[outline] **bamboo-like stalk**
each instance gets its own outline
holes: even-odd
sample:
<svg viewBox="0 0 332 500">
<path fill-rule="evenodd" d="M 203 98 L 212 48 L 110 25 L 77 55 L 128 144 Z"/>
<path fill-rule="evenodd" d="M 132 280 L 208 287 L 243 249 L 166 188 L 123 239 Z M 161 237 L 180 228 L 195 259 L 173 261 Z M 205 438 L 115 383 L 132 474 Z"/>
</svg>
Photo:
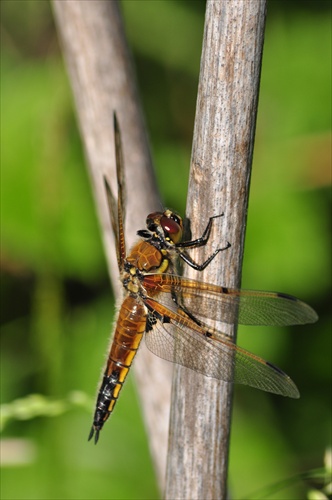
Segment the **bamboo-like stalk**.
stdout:
<svg viewBox="0 0 332 500">
<path fill-rule="evenodd" d="M 127 244 L 131 245 L 138 229 L 145 227 L 145 219 L 147 214 L 160 208 L 150 154 L 131 63 L 131 58 L 126 42 L 121 18 L 117 2 L 100 0 L 88 1 L 73 0 L 69 1 L 53 0 L 53 9 L 74 96 L 79 124 L 88 162 L 109 270 L 115 292 L 119 294 L 119 283 L 114 241 L 107 207 L 103 176 L 107 177 L 115 194 L 116 190 L 115 156 L 113 130 L 113 112 L 116 111 L 121 128 L 127 189 L 127 211 L 126 228 Z M 171 365 L 151 354 L 143 344 L 135 360 L 134 367 L 152 454 L 160 487 L 163 488 L 165 473 L 170 394 L 171 388 Z M 99 332 L 91 332 L 92 337 Z M 87 430 L 91 423 L 87 421 Z M 101 363 L 104 358 L 101 352 Z M 91 373 L 91 377 L 99 375 Z"/>
<path fill-rule="evenodd" d="M 232 244 L 231 248 L 219 254 L 202 274 L 186 269 L 188 276 L 225 286 L 238 287 L 240 283 L 253 146 L 257 109 L 266 9 L 266 0 L 207 0 L 206 15 L 191 164 L 187 212 L 194 238 L 201 235 L 210 216 L 224 213 L 224 217 L 215 220 L 212 236 L 208 245 L 191 253 L 195 260 L 201 262 L 217 248 L 225 245 L 228 240 Z M 224 499 L 227 494 L 227 475 L 232 399 L 232 385 L 207 378 L 184 368 L 176 366 L 173 379 L 169 447 L 166 482 L 166 499 Z M 236 336 L 236 325 L 226 332 Z"/>
</svg>

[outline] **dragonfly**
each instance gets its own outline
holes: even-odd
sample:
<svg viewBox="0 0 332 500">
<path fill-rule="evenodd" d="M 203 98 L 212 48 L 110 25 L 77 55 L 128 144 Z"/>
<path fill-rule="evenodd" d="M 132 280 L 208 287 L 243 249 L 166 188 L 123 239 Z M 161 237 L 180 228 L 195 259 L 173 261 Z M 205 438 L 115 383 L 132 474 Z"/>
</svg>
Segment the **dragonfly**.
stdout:
<svg viewBox="0 0 332 500">
<path fill-rule="evenodd" d="M 216 250 L 200 265 L 189 256 L 190 249 L 201 247 L 208 243 L 213 223 L 217 216 L 210 217 L 203 235 L 197 239 L 185 241 L 183 237 L 183 222 L 178 214 L 170 210 L 152 213 L 147 216 L 145 229 L 137 230 L 138 239 L 127 255 L 124 230 L 125 206 L 125 180 L 123 156 L 119 123 L 114 112 L 114 135 L 118 194 L 116 199 L 105 176 L 104 181 L 111 222 L 115 238 L 117 259 L 124 296 L 119 312 L 113 338 L 97 398 L 94 416 L 89 438 L 98 443 L 100 432 L 113 410 L 143 337 L 149 350 L 159 357 L 181 365 L 209 377 L 232 383 L 241 383 L 269 392 L 292 398 L 299 398 L 299 392 L 295 384 L 287 374 L 273 364 L 247 351 L 236 344 L 230 335 L 208 325 L 207 320 L 221 319 L 224 324 L 271 325 L 288 325 L 312 323 L 318 319 L 316 312 L 307 304 L 293 296 L 282 293 L 234 289 L 198 281 L 181 276 L 177 272 L 179 259 L 199 272 L 203 271 L 219 252 L 227 250 L 230 244 Z"/>
</svg>

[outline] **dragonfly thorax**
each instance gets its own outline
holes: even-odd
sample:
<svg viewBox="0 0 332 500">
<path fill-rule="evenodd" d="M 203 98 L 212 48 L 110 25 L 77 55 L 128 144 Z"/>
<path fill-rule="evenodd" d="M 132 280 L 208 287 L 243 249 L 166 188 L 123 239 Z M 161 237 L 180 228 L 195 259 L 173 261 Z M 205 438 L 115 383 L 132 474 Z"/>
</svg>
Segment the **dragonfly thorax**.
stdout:
<svg viewBox="0 0 332 500">
<path fill-rule="evenodd" d="M 163 272 L 167 269 L 168 265 L 167 252 L 163 251 L 163 249 L 159 248 L 159 245 L 150 239 L 149 241 L 140 241 L 134 245 L 130 253 L 125 260 L 125 269 L 133 275 L 136 274 L 136 271 L 143 272 Z M 159 271 L 161 267 L 164 271 Z"/>
</svg>

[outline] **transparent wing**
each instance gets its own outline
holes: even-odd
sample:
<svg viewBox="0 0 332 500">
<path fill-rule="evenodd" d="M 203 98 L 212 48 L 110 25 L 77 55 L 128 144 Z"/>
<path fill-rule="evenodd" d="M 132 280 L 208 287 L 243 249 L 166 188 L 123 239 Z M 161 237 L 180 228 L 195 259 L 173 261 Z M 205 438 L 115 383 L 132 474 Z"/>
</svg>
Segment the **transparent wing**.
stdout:
<svg viewBox="0 0 332 500">
<path fill-rule="evenodd" d="M 280 326 L 311 323 L 317 321 L 318 317 L 316 313 L 310 306 L 296 298 L 282 293 L 233 289 L 197 281 L 170 274 L 151 274 L 144 277 L 144 286 L 151 295 L 158 293 L 158 302 L 167 305 L 166 295 L 171 293 L 174 300 L 186 310 L 191 311 L 197 320 L 203 321 L 208 318 L 230 324 L 236 322 L 249 325 L 280 325 Z"/>
<path fill-rule="evenodd" d="M 177 312 L 172 311 L 153 299 L 148 298 L 145 302 L 149 310 L 147 329 L 145 337 L 146 344 L 150 351 L 162 358 L 179 364 L 210 377 L 226 381 L 244 384 L 266 391 L 298 399 L 299 393 L 295 385 L 288 375 L 273 365 L 235 345 L 225 334 L 216 331 L 204 325 L 199 325 L 190 319 L 183 311 Z"/>
<path fill-rule="evenodd" d="M 117 179 L 118 189 L 118 212 L 119 232 L 121 237 L 123 237 L 125 216 L 126 194 L 125 179 L 124 168 L 124 164 L 121 140 L 121 134 L 117 117 L 115 112 L 114 115 L 114 138 L 115 142 L 116 164 Z M 122 253 L 125 258 L 125 248 Z"/>
<path fill-rule="evenodd" d="M 114 136 L 116 159 L 116 168 L 118 192 L 117 202 L 113 194 L 106 178 L 104 176 L 104 182 L 106 191 L 107 199 L 112 227 L 116 242 L 116 248 L 118 265 L 120 270 L 123 268 L 123 265 L 126 254 L 126 249 L 124 231 L 125 209 L 126 196 L 125 189 L 124 164 L 123 159 L 120 129 L 116 115 L 114 112 Z"/>
</svg>

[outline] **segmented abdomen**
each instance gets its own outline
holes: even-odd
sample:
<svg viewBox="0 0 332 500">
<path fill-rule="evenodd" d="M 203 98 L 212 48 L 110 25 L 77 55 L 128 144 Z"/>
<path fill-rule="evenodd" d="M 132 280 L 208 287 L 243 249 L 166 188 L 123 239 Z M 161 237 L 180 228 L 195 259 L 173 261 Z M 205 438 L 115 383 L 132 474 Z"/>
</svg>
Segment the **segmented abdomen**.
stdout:
<svg viewBox="0 0 332 500">
<path fill-rule="evenodd" d="M 100 431 L 106 421 L 113 410 L 120 391 L 127 375 L 146 328 L 146 318 L 147 316 L 145 307 L 132 296 L 127 296 L 124 301 L 121 307 L 108 359 L 101 386 L 98 395 L 94 417 L 93 426 L 91 430 L 89 439 L 91 439 L 95 431 L 95 442 L 97 442 Z"/>
</svg>

